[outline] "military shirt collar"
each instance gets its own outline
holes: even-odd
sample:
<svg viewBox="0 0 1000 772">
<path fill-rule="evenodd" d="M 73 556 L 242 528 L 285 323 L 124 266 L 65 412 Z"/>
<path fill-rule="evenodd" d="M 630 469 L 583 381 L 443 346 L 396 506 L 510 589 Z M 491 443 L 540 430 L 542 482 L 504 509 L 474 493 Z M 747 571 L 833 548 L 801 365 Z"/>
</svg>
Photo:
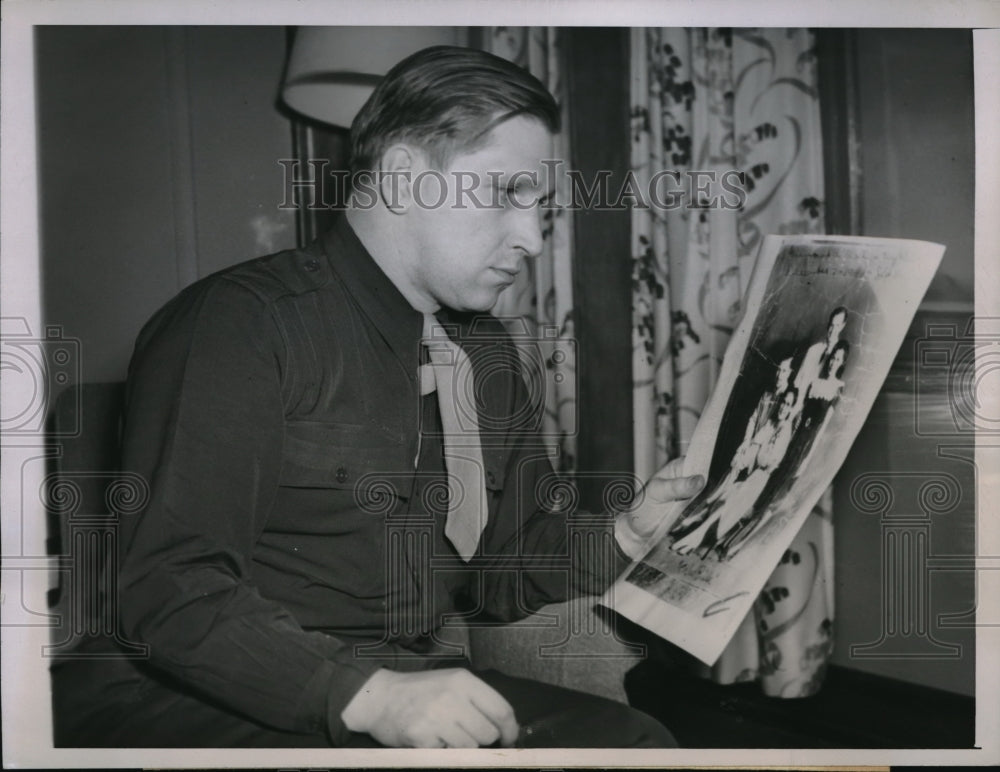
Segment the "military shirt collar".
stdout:
<svg viewBox="0 0 1000 772">
<path fill-rule="evenodd" d="M 412 306 L 374 259 L 357 236 L 345 216 L 341 214 L 321 239 L 331 270 L 342 279 L 353 297 L 357 299 L 359 306 L 377 328 L 408 373 L 417 373 L 420 353 L 419 344 L 423 327 L 423 315 Z M 467 329 L 475 315 L 443 307 L 434 316 L 454 338 L 458 331 Z"/>
</svg>

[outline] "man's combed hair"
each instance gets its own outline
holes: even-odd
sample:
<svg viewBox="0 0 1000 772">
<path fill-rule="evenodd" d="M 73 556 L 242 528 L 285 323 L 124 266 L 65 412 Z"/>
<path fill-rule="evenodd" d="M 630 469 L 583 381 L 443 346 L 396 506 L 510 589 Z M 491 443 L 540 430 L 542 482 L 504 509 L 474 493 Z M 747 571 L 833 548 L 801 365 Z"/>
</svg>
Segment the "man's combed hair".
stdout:
<svg viewBox="0 0 1000 772">
<path fill-rule="evenodd" d="M 846 324 L 848 317 L 848 311 L 846 307 L 842 306 L 838 306 L 831 312 L 828 318 L 828 326 L 833 323 L 833 320 L 839 315 L 843 315 Z"/>
<path fill-rule="evenodd" d="M 552 96 L 540 82 L 523 68 L 507 60 L 480 50 L 447 46 L 436 46 L 419 51 L 401 61 L 388 72 L 355 118 L 351 130 L 351 169 L 353 173 L 375 171 L 383 152 L 392 144 L 401 141 L 411 142 L 425 150 L 438 168 L 444 168 L 456 154 L 473 151 L 484 144 L 491 130 L 499 123 L 519 115 L 534 116 L 552 132 L 558 131 L 560 120 L 559 108 Z"/>
</svg>

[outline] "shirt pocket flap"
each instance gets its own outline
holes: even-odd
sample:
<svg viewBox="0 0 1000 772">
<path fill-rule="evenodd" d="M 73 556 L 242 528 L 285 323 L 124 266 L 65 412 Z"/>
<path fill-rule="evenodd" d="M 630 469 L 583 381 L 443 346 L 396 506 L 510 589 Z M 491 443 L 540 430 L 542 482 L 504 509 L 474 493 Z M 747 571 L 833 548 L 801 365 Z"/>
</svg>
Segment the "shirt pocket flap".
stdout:
<svg viewBox="0 0 1000 772">
<path fill-rule="evenodd" d="M 400 497 L 408 497 L 412 485 L 413 469 L 412 452 L 402 440 L 398 441 L 369 426 L 313 421 L 288 421 L 285 426 L 283 461 L 279 484 L 289 487 L 359 490 L 376 487 L 384 492 L 386 484 Z"/>
</svg>

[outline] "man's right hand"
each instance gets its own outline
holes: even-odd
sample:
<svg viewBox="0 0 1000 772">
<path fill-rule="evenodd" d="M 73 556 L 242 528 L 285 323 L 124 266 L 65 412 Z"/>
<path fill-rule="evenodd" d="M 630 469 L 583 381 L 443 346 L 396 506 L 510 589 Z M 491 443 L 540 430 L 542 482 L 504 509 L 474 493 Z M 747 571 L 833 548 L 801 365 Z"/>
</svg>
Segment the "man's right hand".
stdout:
<svg viewBox="0 0 1000 772">
<path fill-rule="evenodd" d="M 383 745 L 394 747 L 444 747 L 471 748 L 491 745 L 499 740 L 503 746 L 511 746 L 515 742 L 519 729 L 512 707 L 498 692 L 466 669 L 453 668 L 406 673 L 382 669 L 373 674 L 340 714 L 345 726 L 351 731 L 366 732 Z"/>
</svg>

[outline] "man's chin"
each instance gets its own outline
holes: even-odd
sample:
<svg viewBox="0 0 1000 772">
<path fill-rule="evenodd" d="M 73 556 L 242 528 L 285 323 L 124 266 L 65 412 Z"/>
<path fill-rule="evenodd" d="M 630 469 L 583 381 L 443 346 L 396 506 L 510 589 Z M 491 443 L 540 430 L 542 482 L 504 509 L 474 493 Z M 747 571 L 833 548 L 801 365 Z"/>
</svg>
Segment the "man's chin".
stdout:
<svg viewBox="0 0 1000 772">
<path fill-rule="evenodd" d="M 492 292 L 479 297 L 468 297 L 460 299 L 459 305 L 451 306 L 456 310 L 468 313 L 485 313 L 489 312 L 497 305 L 501 292 Z"/>
</svg>

